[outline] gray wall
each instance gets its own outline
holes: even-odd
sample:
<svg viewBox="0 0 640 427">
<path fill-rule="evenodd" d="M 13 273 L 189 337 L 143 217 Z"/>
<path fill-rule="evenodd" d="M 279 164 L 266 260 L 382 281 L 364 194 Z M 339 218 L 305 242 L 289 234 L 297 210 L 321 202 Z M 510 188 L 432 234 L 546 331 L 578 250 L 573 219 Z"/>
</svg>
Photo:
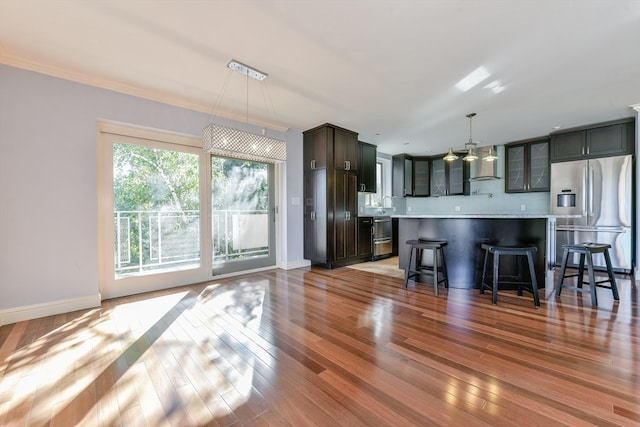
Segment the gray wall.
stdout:
<svg viewBox="0 0 640 427">
<path fill-rule="evenodd" d="M 96 120 L 109 120 L 197 136 L 210 118 L 205 114 L 11 67 L 0 65 L 0 311 L 4 309 L 96 295 L 98 291 L 97 227 Z M 286 214 L 286 248 L 283 252 L 285 264 L 292 265 L 303 262 L 303 244 L 302 205 L 291 206 L 292 198 L 302 200 L 302 135 L 300 130 L 291 130 L 284 135 L 288 148 L 288 164 L 285 168 L 285 206 L 280 206 Z"/>
</svg>

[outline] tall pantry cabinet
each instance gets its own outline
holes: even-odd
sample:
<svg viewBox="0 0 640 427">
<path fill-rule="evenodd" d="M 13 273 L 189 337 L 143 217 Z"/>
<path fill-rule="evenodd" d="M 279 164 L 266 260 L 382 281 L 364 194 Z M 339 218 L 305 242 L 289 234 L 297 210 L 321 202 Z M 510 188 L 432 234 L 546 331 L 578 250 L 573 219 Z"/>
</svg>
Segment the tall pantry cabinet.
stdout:
<svg viewBox="0 0 640 427">
<path fill-rule="evenodd" d="M 303 132 L 304 186 L 304 258 L 315 264 L 330 268 L 349 264 L 358 260 L 357 240 L 358 178 L 358 134 L 354 132 L 329 124 L 325 124 Z"/>
</svg>

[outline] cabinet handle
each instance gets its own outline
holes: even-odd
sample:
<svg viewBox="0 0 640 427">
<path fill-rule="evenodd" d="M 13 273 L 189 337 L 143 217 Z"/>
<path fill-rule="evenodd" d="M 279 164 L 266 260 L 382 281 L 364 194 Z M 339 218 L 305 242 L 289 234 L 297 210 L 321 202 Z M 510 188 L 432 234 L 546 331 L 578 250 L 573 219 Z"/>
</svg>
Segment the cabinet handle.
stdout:
<svg viewBox="0 0 640 427">
<path fill-rule="evenodd" d="M 347 221 L 351 219 L 351 215 L 350 211 L 347 211 L 345 214 L 345 218 Z"/>
<path fill-rule="evenodd" d="M 314 221 L 316 220 L 316 213 L 315 211 L 311 211 L 311 220 Z"/>
<path fill-rule="evenodd" d="M 311 160 L 310 164 L 310 168 L 313 170 L 317 169 L 316 168 L 316 160 Z"/>
<path fill-rule="evenodd" d="M 349 160 L 346 160 L 344 163 L 344 169 L 348 171 L 349 170 L 351 170 L 351 164 Z"/>
</svg>

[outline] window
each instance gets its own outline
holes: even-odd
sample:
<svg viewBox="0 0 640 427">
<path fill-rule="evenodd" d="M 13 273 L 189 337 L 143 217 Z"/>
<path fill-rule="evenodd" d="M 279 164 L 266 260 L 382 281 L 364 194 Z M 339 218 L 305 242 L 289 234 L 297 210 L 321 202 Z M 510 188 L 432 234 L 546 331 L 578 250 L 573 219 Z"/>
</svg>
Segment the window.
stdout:
<svg viewBox="0 0 640 427">
<path fill-rule="evenodd" d="M 376 164 L 376 193 L 369 193 L 365 195 L 365 205 L 371 207 L 378 207 L 382 206 L 382 201 L 384 196 L 389 196 L 386 191 L 387 186 L 385 185 L 386 179 L 385 169 L 385 164 L 379 159 Z"/>
</svg>

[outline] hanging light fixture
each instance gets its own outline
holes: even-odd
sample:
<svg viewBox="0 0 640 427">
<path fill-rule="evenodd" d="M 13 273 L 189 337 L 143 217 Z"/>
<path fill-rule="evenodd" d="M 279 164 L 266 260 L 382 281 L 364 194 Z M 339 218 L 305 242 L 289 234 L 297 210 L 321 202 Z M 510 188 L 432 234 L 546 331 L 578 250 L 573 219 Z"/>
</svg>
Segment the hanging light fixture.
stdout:
<svg viewBox="0 0 640 427">
<path fill-rule="evenodd" d="M 470 113 L 465 116 L 469 118 L 469 122 L 470 136 L 468 141 L 465 145 L 465 149 L 467 153 L 463 159 L 465 161 L 474 161 L 478 159 L 478 157 L 476 154 L 477 143 L 473 142 L 472 137 L 472 119 L 477 113 Z"/>
<path fill-rule="evenodd" d="M 496 150 L 493 145 L 491 146 L 489 146 L 487 154 L 483 158 L 484 161 L 494 161 L 498 159 L 498 157 L 496 151 Z"/>
<path fill-rule="evenodd" d="M 253 133 L 214 124 L 212 115 L 211 122 L 203 128 L 202 142 L 204 150 L 213 154 L 236 157 L 248 160 L 272 162 L 286 161 L 286 143 L 281 140 L 264 136 L 265 131 L 263 128 L 263 135 L 258 135 Z M 249 77 L 262 81 L 267 78 L 267 74 L 232 59 L 227 65 L 229 69 L 239 72 L 246 76 L 247 97 L 246 117 L 247 125 L 249 121 Z M 226 87 L 226 83 L 217 102 L 218 104 Z"/>
<path fill-rule="evenodd" d="M 458 159 L 458 156 L 453 152 L 452 148 L 450 148 L 448 153 L 443 157 L 443 160 L 448 161 L 454 161 Z"/>
</svg>

